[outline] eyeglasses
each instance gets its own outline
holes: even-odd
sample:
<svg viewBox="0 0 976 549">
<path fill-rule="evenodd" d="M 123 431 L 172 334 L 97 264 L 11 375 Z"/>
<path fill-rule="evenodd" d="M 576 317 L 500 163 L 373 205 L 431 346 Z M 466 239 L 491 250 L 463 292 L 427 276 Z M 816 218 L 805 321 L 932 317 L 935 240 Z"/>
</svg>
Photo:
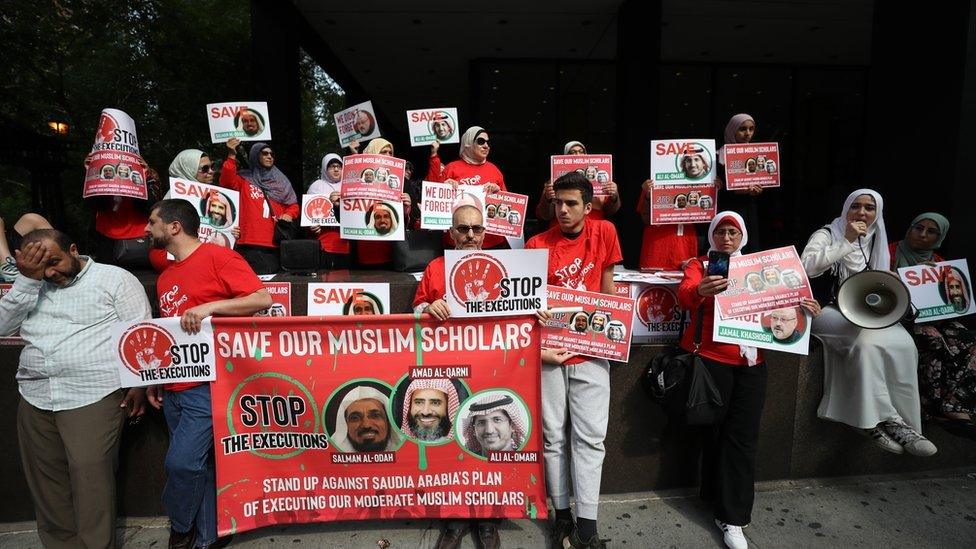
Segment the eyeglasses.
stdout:
<svg viewBox="0 0 976 549">
<path fill-rule="evenodd" d="M 487 145 L 489 145 L 489 140 L 485 138 L 481 137 L 479 137 L 475 139 L 475 143 L 480 146 Z"/>
<path fill-rule="evenodd" d="M 923 235 L 927 235 L 939 237 L 941 233 L 938 229 L 926 227 L 919 224 L 917 224 L 912 227 L 912 230 Z"/>
<path fill-rule="evenodd" d="M 712 232 L 713 236 L 720 238 L 727 236 L 731 238 L 735 238 L 743 234 L 739 231 L 734 229 L 727 229 L 725 230 L 719 229 Z"/>
<path fill-rule="evenodd" d="M 198 168 L 198 172 L 203 173 L 208 173 L 216 170 L 212 164 L 208 164 Z"/>
<path fill-rule="evenodd" d="M 259 153 L 263 156 L 269 156 L 274 157 L 274 153 L 271 151 L 262 151 Z"/>
<path fill-rule="evenodd" d="M 481 225 L 458 225 L 453 228 L 460 234 L 466 234 L 470 231 L 473 231 L 474 234 L 481 234 L 485 231 L 485 227 Z"/>
</svg>

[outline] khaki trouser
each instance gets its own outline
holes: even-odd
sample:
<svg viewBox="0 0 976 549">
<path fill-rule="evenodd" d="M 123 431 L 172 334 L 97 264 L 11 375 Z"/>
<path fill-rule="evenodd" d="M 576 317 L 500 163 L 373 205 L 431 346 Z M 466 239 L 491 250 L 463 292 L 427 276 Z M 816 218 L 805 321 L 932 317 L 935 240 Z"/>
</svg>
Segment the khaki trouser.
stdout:
<svg viewBox="0 0 976 549">
<path fill-rule="evenodd" d="M 115 548 L 116 502 L 116 474 L 120 435 L 125 419 L 125 412 L 120 406 L 124 392 L 118 389 L 97 402 L 77 409 L 55 412 L 38 409 L 22 399 L 19 404 L 17 422 L 21 456 L 27 482 L 33 496 L 39 536 L 44 546 L 50 548 Z"/>
</svg>

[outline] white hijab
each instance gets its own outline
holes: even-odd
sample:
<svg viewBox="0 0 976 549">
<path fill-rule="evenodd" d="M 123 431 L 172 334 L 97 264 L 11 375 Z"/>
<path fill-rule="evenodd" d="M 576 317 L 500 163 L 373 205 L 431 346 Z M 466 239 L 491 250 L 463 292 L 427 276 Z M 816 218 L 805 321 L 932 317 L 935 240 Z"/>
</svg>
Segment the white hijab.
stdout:
<svg viewBox="0 0 976 549">
<path fill-rule="evenodd" d="M 859 239 L 853 243 L 856 250 L 843 257 L 837 264 L 839 281 L 842 281 L 867 267 L 873 270 L 888 270 L 890 266 L 890 256 L 887 243 L 888 242 L 883 215 L 883 200 L 880 194 L 873 190 L 864 188 L 853 191 L 846 199 L 840 216 L 834 219 L 829 226 L 833 242 L 839 242 L 846 238 L 847 214 L 851 205 L 857 197 L 864 195 L 872 196 L 877 206 L 875 222 L 868 226 L 867 235 Z M 865 263 L 864 256 L 868 257 L 869 262 Z"/>
<path fill-rule="evenodd" d="M 339 192 L 341 189 L 341 178 L 334 181 L 329 177 L 327 168 L 329 164 L 334 161 L 338 161 L 341 166 L 342 160 L 340 156 L 334 153 L 328 153 L 322 158 L 320 177 L 309 186 L 308 194 L 329 194 L 332 192 Z"/>
<path fill-rule="evenodd" d="M 738 213 L 731 211 L 722 211 L 715 215 L 710 224 L 708 230 L 708 239 L 710 246 L 709 251 L 719 251 L 716 245 L 713 234 L 714 230 L 720 225 L 731 220 L 739 228 L 742 233 L 742 239 L 738 248 L 731 253 L 730 256 L 741 256 L 741 249 L 748 243 L 748 232 L 744 220 Z M 740 356 L 745 357 L 750 366 L 756 365 L 758 361 L 758 348 L 739 344 Z"/>
<path fill-rule="evenodd" d="M 474 155 L 473 150 L 476 145 L 475 140 L 479 134 L 487 131 L 479 126 L 472 126 L 463 133 L 460 139 L 460 156 L 462 160 L 469 164 L 476 165 L 486 164 L 486 160 L 480 159 Z"/>
</svg>

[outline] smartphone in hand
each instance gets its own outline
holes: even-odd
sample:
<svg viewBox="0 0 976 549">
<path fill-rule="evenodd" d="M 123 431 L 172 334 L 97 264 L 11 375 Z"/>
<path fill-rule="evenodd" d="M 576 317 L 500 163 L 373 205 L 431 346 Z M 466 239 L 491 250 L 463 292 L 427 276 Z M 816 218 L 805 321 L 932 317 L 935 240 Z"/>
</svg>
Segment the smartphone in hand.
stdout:
<svg viewBox="0 0 976 549">
<path fill-rule="evenodd" d="M 728 278 L 729 263 L 730 253 L 713 250 L 708 252 L 708 259 L 707 276 L 718 275 L 724 278 Z"/>
</svg>

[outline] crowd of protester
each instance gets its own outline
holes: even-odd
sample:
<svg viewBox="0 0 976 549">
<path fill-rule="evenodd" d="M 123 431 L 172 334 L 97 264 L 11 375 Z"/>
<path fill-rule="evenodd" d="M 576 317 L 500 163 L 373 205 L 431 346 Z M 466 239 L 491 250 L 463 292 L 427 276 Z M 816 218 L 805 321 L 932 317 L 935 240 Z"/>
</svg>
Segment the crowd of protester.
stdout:
<svg viewBox="0 0 976 549">
<path fill-rule="evenodd" d="M 168 199 L 160 177 L 149 169 L 149 200 L 109 197 L 90 200 L 97 238 L 90 254 L 81 254 L 67 228 L 54 228 L 42 217 L 32 213 L 4 226 L 0 247 L 0 276 L 13 286 L 0 303 L 0 333 L 19 332 L 26 342 L 17 375 L 21 396 L 17 425 L 25 473 L 34 497 L 40 538 L 46 546 L 110 546 L 114 545 L 115 475 L 120 432 L 126 418 L 137 422 L 147 403 L 164 411 L 170 435 L 163 502 L 171 521 L 170 547 L 213 547 L 227 542 L 217 539 L 210 397 L 208 384 L 180 384 L 120 390 L 108 343 L 112 322 L 149 318 L 151 309 L 141 284 L 127 271 L 117 242 L 150 235 L 144 263 L 157 271 L 158 307 L 162 316 L 179 316 L 186 331 L 197 331 L 204 316 L 247 316 L 270 306 L 270 296 L 256 275 L 279 272 L 280 259 L 274 223 L 298 218 L 300 200 L 294 184 L 275 164 L 275 151 L 269 143 L 243 144 L 232 138 L 216 158 L 194 148 L 177 153 L 168 169 L 168 176 L 225 187 L 241 193 L 235 250 L 198 242 L 199 214 L 187 201 Z M 813 317 L 812 334 L 823 343 L 825 380 L 818 416 L 853 427 L 885 451 L 929 457 L 937 449 L 922 433 L 922 418 L 930 418 L 954 434 L 976 439 L 976 342 L 971 331 L 955 320 L 869 330 L 854 325 L 834 305 L 805 299 L 800 306 Z M 724 150 L 717 155 L 721 210 L 704 230 L 709 250 L 699 250 L 699 227 L 693 224 L 651 225 L 649 211 L 652 180 L 644 181 L 635 211 L 645 223 L 639 261 L 641 269 L 683 270 L 678 302 L 702 328 L 700 353 L 725 402 L 715 425 L 702 431 L 701 490 L 729 547 L 747 547 L 742 529 L 751 522 L 759 431 L 768 374 L 761 350 L 712 340 L 713 299 L 728 287 L 728 278 L 707 274 L 705 263 L 711 249 L 738 256 L 758 223 L 760 186 L 728 192 L 723 186 Z M 542 349 L 542 407 L 546 480 L 554 511 L 550 531 L 554 547 L 603 547 L 597 531 L 598 503 L 610 404 L 610 364 L 605 360 L 577 356 L 564 349 Z M 613 218 L 622 208 L 616 181 L 605 181 L 597 199 L 590 179 L 573 172 L 540 186 L 534 213 L 551 227 L 525 242 L 526 249 L 549 249 L 548 283 L 614 294 L 613 270 L 623 259 Z M 920 213 L 900 241 L 888 241 L 882 196 L 869 188 L 852 191 L 836 217 L 802 244 L 801 259 L 809 277 L 835 276 L 840 282 L 866 268 L 885 270 L 940 261 L 937 251 L 948 234 L 949 220 L 937 213 Z M 508 189 L 501 169 L 490 160 L 491 134 L 475 125 L 461 135 L 459 158 L 443 163 L 435 140 L 424 180 L 482 187 L 489 194 Z M 390 242 L 344 240 L 336 227 L 311 226 L 306 236 L 320 243 L 319 269 L 390 269 L 394 251 Z M 456 205 L 444 247 L 471 250 L 509 247 L 504 238 L 486 233 L 481 209 L 463 201 Z M 429 263 L 415 295 L 414 310 L 447 322 L 443 257 Z M 498 520 L 446 521 L 437 547 L 457 547 L 472 526 L 485 547 L 499 547 Z M 338 150 L 322 156 L 320 176 L 306 191 L 327 196 L 339 211 L 343 157 Z M 420 182 L 409 164 L 402 199 L 406 228 L 419 231 Z M 732 117 L 724 133 L 724 143 L 751 143 L 758 129 L 754 117 L 741 113 Z M 393 142 L 377 137 L 364 146 L 363 153 L 396 155 Z M 569 141 L 563 154 L 587 154 L 584 143 Z M 568 274 L 565 265 L 578 260 L 591 267 Z M 691 351 L 693 330 L 686 330 L 681 345 Z"/>
</svg>

